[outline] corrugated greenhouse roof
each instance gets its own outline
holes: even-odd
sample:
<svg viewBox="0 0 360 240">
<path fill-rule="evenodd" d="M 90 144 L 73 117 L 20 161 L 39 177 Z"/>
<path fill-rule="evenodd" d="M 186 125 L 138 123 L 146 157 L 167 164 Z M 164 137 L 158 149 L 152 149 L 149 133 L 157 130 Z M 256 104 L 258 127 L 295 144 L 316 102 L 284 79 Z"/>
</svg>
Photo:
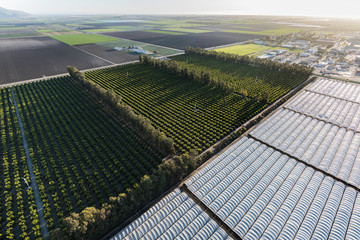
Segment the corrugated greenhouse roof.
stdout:
<svg viewBox="0 0 360 240">
<path fill-rule="evenodd" d="M 116 235 L 113 239 L 229 239 L 228 232 L 223 229 L 224 225 L 233 231 L 233 239 L 360 239 L 360 131 L 360 86 L 349 83 L 320 79 L 307 87 L 248 134 L 235 142 L 185 182 L 186 190 L 177 189 L 171 193 Z M 217 220 L 211 219 L 215 215 Z"/>
</svg>

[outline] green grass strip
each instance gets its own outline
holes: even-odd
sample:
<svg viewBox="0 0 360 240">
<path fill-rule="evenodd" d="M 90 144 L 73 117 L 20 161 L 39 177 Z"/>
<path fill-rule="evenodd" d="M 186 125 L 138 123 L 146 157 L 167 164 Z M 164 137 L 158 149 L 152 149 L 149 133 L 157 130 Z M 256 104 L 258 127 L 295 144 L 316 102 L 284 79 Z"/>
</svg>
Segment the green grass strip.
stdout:
<svg viewBox="0 0 360 240">
<path fill-rule="evenodd" d="M 115 41 L 118 39 L 114 38 L 105 36 L 94 34 L 69 34 L 65 35 L 61 35 L 51 36 L 53 38 L 57 40 L 65 43 L 69 45 L 87 44 L 91 43 L 95 43 L 111 41 Z"/>
<path fill-rule="evenodd" d="M 298 52 L 302 52 L 302 50 L 298 49 L 292 49 L 277 47 L 266 46 L 254 44 L 241 44 L 243 45 L 238 45 L 227 47 L 221 48 L 214 50 L 217 52 L 223 52 L 233 54 L 242 55 L 246 55 L 254 53 L 261 52 L 267 50 L 277 50 L 282 49 L 293 52 L 297 53 Z"/>
</svg>

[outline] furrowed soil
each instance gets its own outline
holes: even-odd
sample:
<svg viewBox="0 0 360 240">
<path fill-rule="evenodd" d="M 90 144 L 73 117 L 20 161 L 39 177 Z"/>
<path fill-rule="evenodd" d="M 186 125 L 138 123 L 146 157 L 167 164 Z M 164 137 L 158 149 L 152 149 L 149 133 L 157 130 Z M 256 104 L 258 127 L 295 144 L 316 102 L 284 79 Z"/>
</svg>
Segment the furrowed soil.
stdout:
<svg viewBox="0 0 360 240">
<path fill-rule="evenodd" d="M 109 63 L 98 58 L 71 47 L 56 40 L 48 37 L 36 37 L 32 38 L 0 39 L 0 69 L 3 69 L 0 73 L 0 84 L 16 82 L 40 77 L 66 73 L 66 66 L 71 65 L 83 70 L 91 68 L 109 65 Z"/>
</svg>

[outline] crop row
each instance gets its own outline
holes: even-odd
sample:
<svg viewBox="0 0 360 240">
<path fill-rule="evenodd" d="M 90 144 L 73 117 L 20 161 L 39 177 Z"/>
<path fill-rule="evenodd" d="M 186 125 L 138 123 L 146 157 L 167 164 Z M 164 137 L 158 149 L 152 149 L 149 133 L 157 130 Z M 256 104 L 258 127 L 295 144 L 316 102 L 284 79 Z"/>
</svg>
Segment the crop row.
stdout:
<svg viewBox="0 0 360 240">
<path fill-rule="evenodd" d="M 186 54 L 173 57 L 173 59 L 177 61 L 180 67 L 185 67 L 189 69 L 196 69 L 200 71 L 204 70 L 211 73 L 212 76 L 235 86 L 235 92 L 242 92 L 246 91 L 248 96 L 254 98 L 260 95 L 268 95 L 268 103 L 271 103 L 307 79 L 308 75 L 305 73 L 301 73 L 294 75 L 290 75 L 285 72 L 272 70 L 265 66 L 252 66 L 249 64 L 242 64 L 216 59 L 212 57 Z"/>
<path fill-rule="evenodd" d="M 203 150 L 219 140 L 266 107 L 265 104 L 241 97 L 236 94 L 229 94 L 219 89 L 209 87 L 199 83 L 177 76 L 166 73 L 158 69 L 141 64 L 133 64 L 114 68 L 91 71 L 86 73 L 86 78 L 93 81 L 106 89 L 112 89 L 118 94 L 122 96 L 124 102 L 132 107 L 136 113 L 140 114 L 150 119 L 155 128 L 159 129 L 169 137 L 173 138 L 177 150 L 184 152 L 194 149 Z"/>
<path fill-rule="evenodd" d="M 90 205 L 99 207 L 112 196 L 116 196 L 139 181 L 145 174 L 149 174 L 161 161 L 159 153 L 144 142 L 139 134 L 130 128 L 123 122 L 115 118 L 113 114 L 97 103 L 95 99 L 89 96 L 67 77 L 17 86 L 14 89 L 24 127 L 38 187 L 43 205 L 48 228 L 51 230 L 61 225 L 61 220 L 74 212 L 79 212 Z M 21 148 L 21 143 L 14 144 Z"/>
<path fill-rule="evenodd" d="M 17 117 L 11 100 L 12 96 L 10 89 L 1 89 L 0 114 L 0 203 L 0 239 L 30 239 L 41 238 L 39 223 L 39 219 L 36 210 L 36 206 L 32 189 L 28 188 L 23 179 L 24 177 L 30 185 L 30 178 L 26 163 L 25 154 L 23 146 Z"/>
</svg>

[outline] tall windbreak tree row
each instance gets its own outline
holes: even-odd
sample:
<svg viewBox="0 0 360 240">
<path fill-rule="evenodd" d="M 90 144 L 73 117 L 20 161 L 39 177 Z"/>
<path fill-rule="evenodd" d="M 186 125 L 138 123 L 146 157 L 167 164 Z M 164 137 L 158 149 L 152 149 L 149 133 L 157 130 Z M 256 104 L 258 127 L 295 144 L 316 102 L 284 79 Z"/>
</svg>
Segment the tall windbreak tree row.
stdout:
<svg viewBox="0 0 360 240">
<path fill-rule="evenodd" d="M 251 57 L 212 51 L 207 51 L 200 48 L 195 48 L 187 47 L 186 54 L 173 57 L 172 59 L 180 69 L 184 69 L 185 72 L 194 72 L 207 73 L 213 81 L 222 83 L 221 85 L 225 86 L 235 92 L 247 96 L 256 100 L 264 100 L 269 104 L 275 101 L 283 95 L 303 82 L 307 80 L 312 73 L 313 68 L 308 67 L 296 64 L 287 64 Z"/>
</svg>

